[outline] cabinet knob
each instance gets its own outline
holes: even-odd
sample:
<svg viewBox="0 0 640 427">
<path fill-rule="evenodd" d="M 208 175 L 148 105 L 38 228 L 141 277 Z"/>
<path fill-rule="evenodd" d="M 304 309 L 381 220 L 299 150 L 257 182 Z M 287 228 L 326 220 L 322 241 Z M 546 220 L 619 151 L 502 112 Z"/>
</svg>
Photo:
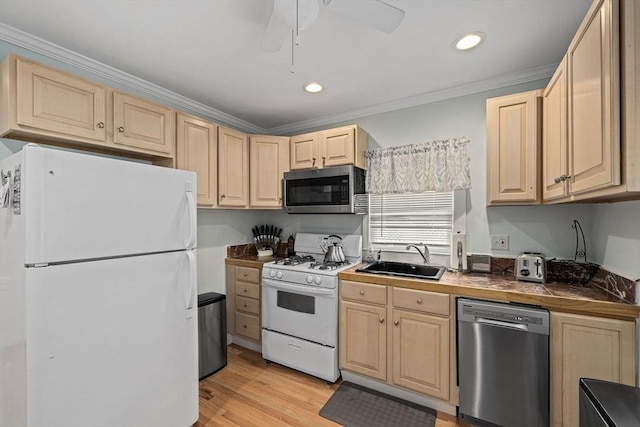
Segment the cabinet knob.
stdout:
<svg viewBox="0 0 640 427">
<path fill-rule="evenodd" d="M 325 166 L 325 164 L 326 158 L 324 157 L 322 157 L 322 165 Z"/>
<path fill-rule="evenodd" d="M 227 195 L 223 193 L 220 197 L 222 199 L 224 199 L 226 196 Z"/>
<path fill-rule="evenodd" d="M 124 127 L 120 126 L 122 127 L 118 127 L 117 131 L 120 133 L 123 133 L 124 131 Z"/>
<path fill-rule="evenodd" d="M 360 295 L 364 295 L 366 293 L 364 291 L 360 291 L 359 293 Z"/>
<path fill-rule="evenodd" d="M 312 166 L 315 166 L 316 160 L 316 159 L 314 156 L 312 159 Z"/>
<path fill-rule="evenodd" d="M 384 323 L 384 318 L 380 318 L 379 321 L 380 323 Z"/>
<path fill-rule="evenodd" d="M 394 325 L 397 326 L 399 325 L 399 321 L 397 319 L 395 322 L 394 320 Z"/>
<path fill-rule="evenodd" d="M 244 308 L 247 308 L 248 306 L 245 302 L 244 304 Z"/>
<path fill-rule="evenodd" d="M 248 275 L 248 272 L 244 272 L 243 275 L 245 277 L 249 276 Z"/>
<path fill-rule="evenodd" d="M 415 301 L 419 304 L 422 304 L 422 300 L 419 298 Z"/>
<path fill-rule="evenodd" d="M 105 127 L 105 126 L 104 122 L 100 122 L 96 125 L 99 126 L 97 127 L 101 129 Z"/>
<path fill-rule="evenodd" d="M 244 323 L 243 328 L 246 329 L 247 327 L 246 323 L 245 325 Z"/>
<path fill-rule="evenodd" d="M 249 292 L 248 291 L 246 288 L 242 291 L 245 293 Z"/>
<path fill-rule="evenodd" d="M 570 175 L 566 175 L 564 174 L 559 177 L 554 178 L 554 182 L 557 184 L 565 181 L 571 177 Z"/>
</svg>

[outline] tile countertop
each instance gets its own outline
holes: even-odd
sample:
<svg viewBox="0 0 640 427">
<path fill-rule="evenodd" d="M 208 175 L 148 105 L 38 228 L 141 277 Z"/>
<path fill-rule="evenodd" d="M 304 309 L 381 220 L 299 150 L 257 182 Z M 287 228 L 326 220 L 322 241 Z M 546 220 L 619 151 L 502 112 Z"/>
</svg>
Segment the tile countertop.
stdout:
<svg viewBox="0 0 640 427">
<path fill-rule="evenodd" d="M 513 302 L 543 306 L 549 310 L 635 321 L 640 315 L 640 306 L 627 303 L 613 302 L 607 293 L 599 289 L 556 282 L 542 284 L 517 281 L 511 278 L 495 274 L 445 272 L 440 281 L 425 280 L 355 272 L 357 268 L 367 264 L 362 263 L 339 273 L 339 278 L 345 280 L 416 289 L 491 300 L 502 302 Z"/>
</svg>

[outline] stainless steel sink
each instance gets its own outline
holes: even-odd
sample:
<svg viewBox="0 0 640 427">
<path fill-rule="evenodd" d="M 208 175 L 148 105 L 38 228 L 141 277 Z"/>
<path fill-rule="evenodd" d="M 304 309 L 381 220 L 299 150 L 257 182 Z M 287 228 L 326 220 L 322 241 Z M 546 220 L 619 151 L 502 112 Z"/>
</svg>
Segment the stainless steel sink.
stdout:
<svg viewBox="0 0 640 427">
<path fill-rule="evenodd" d="M 398 262 L 384 261 L 379 261 L 355 270 L 359 272 L 405 277 L 434 280 L 439 280 L 447 269 L 443 266 L 416 264 Z"/>
</svg>

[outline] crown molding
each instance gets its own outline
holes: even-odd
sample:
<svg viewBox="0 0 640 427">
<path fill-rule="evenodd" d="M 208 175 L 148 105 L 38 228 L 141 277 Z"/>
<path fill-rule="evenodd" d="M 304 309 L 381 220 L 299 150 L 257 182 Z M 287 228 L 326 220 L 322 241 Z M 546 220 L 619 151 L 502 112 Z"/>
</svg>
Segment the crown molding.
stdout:
<svg viewBox="0 0 640 427">
<path fill-rule="evenodd" d="M 291 134 L 319 127 L 379 114 L 417 106 L 453 98 L 501 88 L 551 77 L 560 64 L 556 63 L 530 69 L 514 73 L 502 75 L 487 79 L 417 95 L 347 112 L 342 112 L 281 126 L 266 129 L 267 134 Z"/>
<path fill-rule="evenodd" d="M 237 128 L 249 133 L 273 135 L 286 135 L 369 116 L 422 105 L 453 98 L 528 82 L 551 77 L 557 68 L 557 63 L 448 88 L 443 89 L 350 111 L 337 113 L 270 128 L 264 128 L 190 99 L 117 69 L 0 22 L 0 39 L 12 44 L 99 76 L 154 97 L 188 111 Z"/>
<path fill-rule="evenodd" d="M 219 121 L 247 132 L 261 134 L 265 133 L 265 129 L 243 120 L 180 95 L 137 77 L 40 38 L 0 22 L 0 39 L 12 44 L 26 49 L 63 63 L 83 70 L 151 96 L 196 114 L 207 117 L 215 121 Z"/>
</svg>

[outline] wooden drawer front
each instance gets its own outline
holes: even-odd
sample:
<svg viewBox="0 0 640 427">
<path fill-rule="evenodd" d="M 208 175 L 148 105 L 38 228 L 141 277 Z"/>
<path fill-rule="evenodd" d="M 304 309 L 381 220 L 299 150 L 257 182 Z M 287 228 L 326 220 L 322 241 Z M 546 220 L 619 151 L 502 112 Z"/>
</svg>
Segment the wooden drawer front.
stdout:
<svg viewBox="0 0 640 427">
<path fill-rule="evenodd" d="M 259 317 L 254 315 L 237 312 L 235 317 L 236 329 L 236 334 L 244 336 L 251 339 L 259 341 L 261 334 L 260 325 L 260 321 Z"/>
<path fill-rule="evenodd" d="M 253 283 L 259 284 L 259 270 L 255 268 L 244 267 L 236 266 L 236 279 L 241 281 Z"/>
<path fill-rule="evenodd" d="M 340 284 L 342 298 L 375 304 L 386 305 L 387 301 L 387 287 L 383 285 L 378 285 L 347 281 L 341 281 Z"/>
<path fill-rule="evenodd" d="M 450 311 L 449 295 L 424 291 L 393 287 L 393 307 L 402 308 L 410 310 L 441 315 L 448 316 Z"/>
<path fill-rule="evenodd" d="M 238 281 L 236 281 L 235 292 L 236 290 L 236 295 L 250 298 L 259 299 L 260 295 L 260 286 L 257 284 L 249 283 Z"/>
<path fill-rule="evenodd" d="M 240 296 L 236 298 L 235 304 L 236 310 L 250 313 L 258 315 L 260 314 L 260 301 L 257 299 L 248 298 Z"/>
</svg>

